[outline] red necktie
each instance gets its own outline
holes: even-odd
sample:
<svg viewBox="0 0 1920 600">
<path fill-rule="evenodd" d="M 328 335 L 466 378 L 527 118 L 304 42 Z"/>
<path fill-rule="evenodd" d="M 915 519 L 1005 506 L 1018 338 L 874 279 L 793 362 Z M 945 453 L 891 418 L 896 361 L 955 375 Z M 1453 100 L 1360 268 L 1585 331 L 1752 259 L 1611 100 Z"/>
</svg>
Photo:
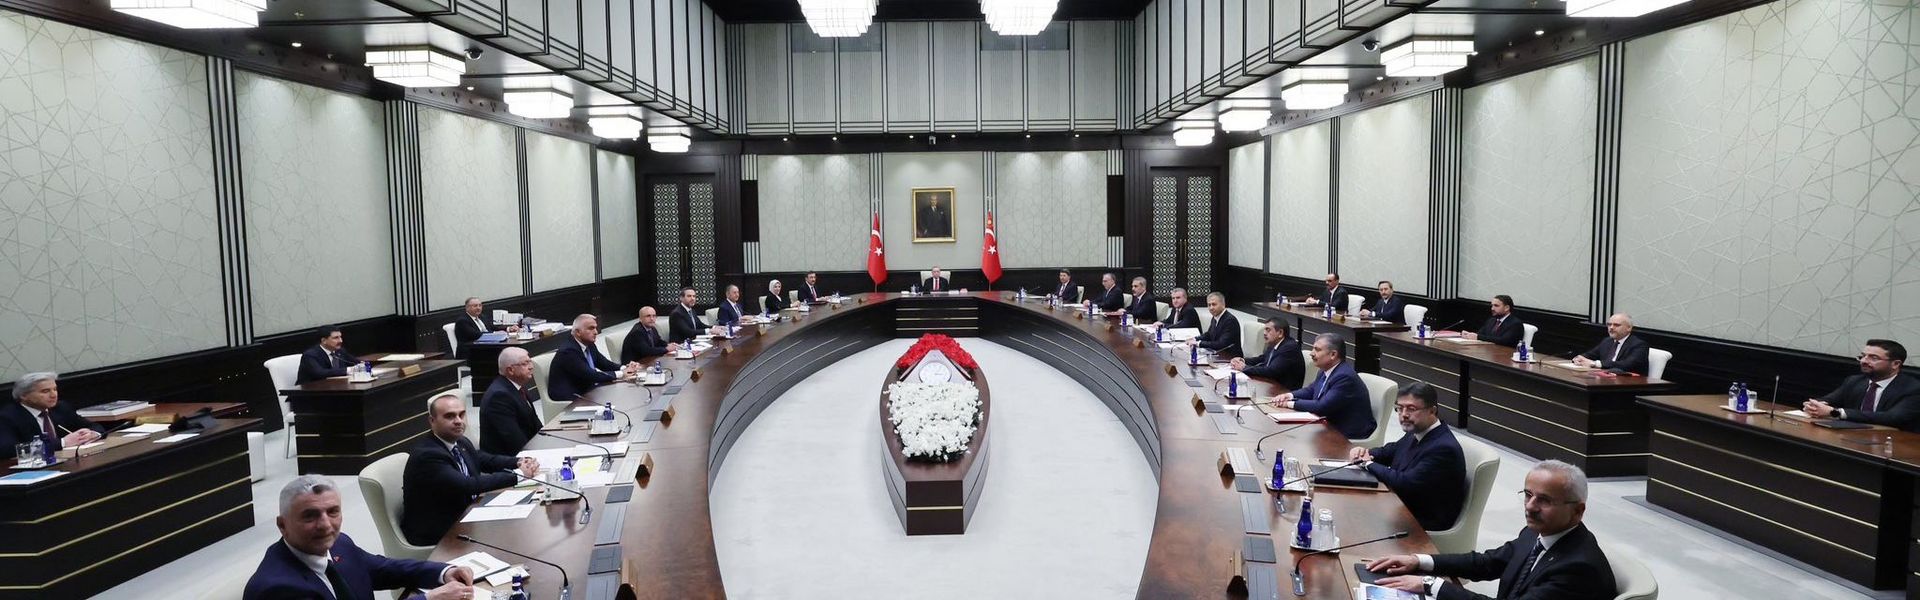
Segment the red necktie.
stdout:
<svg viewBox="0 0 1920 600">
<path fill-rule="evenodd" d="M 933 278 L 932 287 L 932 291 L 939 291 L 940 278 Z"/>
<path fill-rule="evenodd" d="M 41 412 L 40 417 L 41 422 L 46 435 L 49 440 L 57 440 L 61 437 L 57 433 L 54 425 L 50 418 L 50 410 Z"/>
<path fill-rule="evenodd" d="M 1877 383 L 1869 381 L 1866 395 L 1863 401 L 1861 410 L 1864 412 L 1871 412 L 1875 411 L 1877 403 Z"/>
</svg>

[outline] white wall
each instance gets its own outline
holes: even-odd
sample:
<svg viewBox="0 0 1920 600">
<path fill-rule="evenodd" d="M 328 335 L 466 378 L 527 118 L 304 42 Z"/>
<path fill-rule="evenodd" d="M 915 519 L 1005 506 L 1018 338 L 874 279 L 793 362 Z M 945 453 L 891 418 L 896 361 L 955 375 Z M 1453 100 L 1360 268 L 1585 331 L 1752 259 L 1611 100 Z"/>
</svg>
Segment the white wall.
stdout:
<svg viewBox="0 0 1920 600">
<path fill-rule="evenodd" d="M 1264 255 L 1266 186 L 1265 175 L 1267 160 L 1264 142 L 1257 142 L 1230 149 L 1228 163 L 1228 265 L 1257 269 L 1263 269 Z"/>
<path fill-rule="evenodd" d="M 471 295 L 490 300 L 523 294 L 518 198 L 517 151 L 512 127 L 421 106 L 419 110 L 420 144 L 429 304 L 433 310 L 457 306 Z"/>
<path fill-rule="evenodd" d="M 594 150 L 601 229 L 601 261 L 603 278 L 609 279 L 638 274 L 640 270 L 640 233 L 637 228 L 638 195 L 634 157 L 604 151 Z"/>
<path fill-rule="evenodd" d="M 763 271 L 864 270 L 871 222 L 869 207 L 870 156 L 865 154 L 827 155 L 756 156 L 760 217 L 761 267 Z"/>
<path fill-rule="evenodd" d="M 1268 234 L 1274 238 L 1270 248 L 1271 271 L 1277 273 L 1319 280 L 1327 271 L 1329 206 L 1332 187 L 1331 164 L 1331 122 L 1323 122 L 1273 135 L 1272 181 L 1267 193 L 1272 206 Z"/>
<path fill-rule="evenodd" d="M 1432 95 L 1423 95 L 1340 118 L 1339 270 L 1346 282 L 1367 287 L 1378 280 L 1392 280 L 1399 291 L 1424 295 L 1427 290 L 1428 208 L 1430 181 Z"/>
<path fill-rule="evenodd" d="M 527 132 L 526 141 L 533 293 L 594 282 L 595 258 L 591 158 L 592 148 L 586 144 L 550 135 Z"/>
<path fill-rule="evenodd" d="M 883 229 L 889 270 L 923 270 L 937 265 L 947 270 L 979 268 L 984 231 L 984 214 L 983 201 L 985 154 L 978 152 L 956 152 L 952 153 L 889 153 L 882 156 L 884 184 L 881 193 Z M 955 241 L 914 243 L 912 239 L 912 188 L 955 187 L 953 207 Z"/>
<path fill-rule="evenodd" d="M 1097 267 L 1105 264 L 1107 173 L 1106 152 L 994 152 L 994 198 L 997 237 L 1003 268 Z"/>
</svg>

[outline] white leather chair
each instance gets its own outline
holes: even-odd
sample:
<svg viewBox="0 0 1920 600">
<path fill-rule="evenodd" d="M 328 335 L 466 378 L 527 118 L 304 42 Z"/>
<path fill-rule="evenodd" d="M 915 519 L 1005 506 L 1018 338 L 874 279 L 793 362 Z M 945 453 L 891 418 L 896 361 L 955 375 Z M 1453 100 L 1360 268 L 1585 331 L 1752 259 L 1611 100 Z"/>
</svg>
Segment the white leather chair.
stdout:
<svg viewBox="0 0 1920 600">
<path fill-rule="evenodd" d="M 717 325 L 719 312 L 717 305 L 716 307 L 705 310 L 703 314 L 703 322 L 710 326 Z"/>
<path fill-rule="evenodd" d="M 476 400 L 472 393 L 470 368 L 464 365 L 457 368 L 457 375 L 461 392 L 470 407 L 475 405 Z M 465 358 L 457 356 L 458 345 L 455 330 L 456 325 L 453 321 L 443 325 L 442 329 L 446 336 L 448 345 L 448 357 Z"/>
<path fill-rule="evenodd" d="M 1196 311 L 1200 326 L 1199 328 L 1203 333 L 1211 328 L 1214 319 L 1210 311 L 1200 309 L 1196 307 Z"/>
<path fill-rule="evenodd" d="M 1403 310 L 1403 315 L 1405 319 L 1405 324 L 1411 326 L 1424 321 L 1428 308 L 1424 306 L 1413 304 L 1407 304 Z"/>
<path fill-rule="evenodd" d="M 374 521 L 383 545 L 383 555 L 392 558 L 423 560 L 431 554 L 434 546 L 416 546 L 408 544 L 400 526 L 402 512 L 404 474 L 408 458 L 407 453 L 398 453 L 381 458 L 361 470 L 358 477 L 362 493 L 370 515 Z"/>
<path fill-rule="evenodd" d="M 481 415 L 483 407 L 477 406 L 473 406 L 468 409 L 468 413 L 466 419 L 466 425 L 463 436 L 478 448 L 481 440 Z"/>
<path fill-rule="evenodd" d="M 1599 544 L 1612 569 L 1618 593 L 1614 600 L 1657 600 L 1659 593 L 1658 583 L 1652 572 L 1628 550 L 1603 541 Z"/>
<path fill-rule="evenodd" d="M 1523 323 L 1523 338 L 1522 343 L 1530 349 L 1534 347 L 1533 339 L 1539 328 L 1532 324 L 1527 324 Z"/>
<path fill-rule="evenodd" d="M 798 295 L 798 287 L 787 291 L 788 300 L 789 306 L 798 306 L 800 301 Z"/>
<path fill-rule="evenodd" d="M 1241 357 L 1246 358 L 1257 357 L 1266 350 L 1266 343 L 1263 332 L 1264 326 L 1257 316 L 1234 309 L 1229 309 L 1234 315 L 1240 328 L 1240 335 Z"/>
<path fill-rule="evenodd" d="M 1357 373 L 1365 385 L 1376 419 L 1376 427 L 1370 436 L 1362 440 L 1349 440 L 1356 444 L 1370 448 L 1384 445 L 1388 429 L 1399 427 L 1393 413 L 1399 385 L 1392 380 L 1369 373 Z"/>
<path fill-rule="evenodd" d="M 1303 361 L 1303 373 L 1302 386 L 1309 385 L 1315 381 L 1320 372 L 1313 360 L 1312 353 L 1310 349 L 1301 350 Z"/>
<path fill-rule="evenodd" d="M 1086 287 L 1082 285 L 1080 286 L 1076 286 L 1078 297 L 1083 301 L 1090 299 L 1086 295 Z"/>
<path fill-rule="evenodd" d="M 290 402 L 281 390 L 294 388 L 297 384 L 299 364 L 302 355 L 294 354 L 276 357 L 265 361 L 264 366 L 268 372 L 276 393 L 283 417 L 284 429 L 287 441 L 286 456 L 290 458 L 294 456 L 294 432 L 295 416 L 290 407 Z"/>
<path fill-rule="evenodd" d="M 1477 535 L 1500 465 L 1500 457 L 1492 447 L 1480 441 L 1461 435 L 1457 429 L 1455 437 L 1461 447 L 1469 486 L 1469 492 L 1461 513 L 1452 526 L 1445 530 L 1428 532 L 1439 553 L 1460 553 L 1471 552 L 1479 549 Z"/>
<path fill-rule="evenodd" d="M 670 334 L 671 330 L 671 321 L 669 315 L 660 315 L 656 317 L 654 328 L 662 340 L 671 340 Z"/>
<path fill-rule="evenodd" d="M 1357 314 L 1365 300 L 1364 296 L 1356 294 L 1350 294 L 1346 297 L 1348 301 L 1347 305 L 1349 314 Z"/>
<path fill-rule="evenodd" d="M 443 325 L 442 329 L 447 339 L 449 356 L 453 356 L 458 351 L 458 345 L 455 331 L 456 323 L 450 322 Z"/>
<path fill-rule="evenodd" d="M 267 466 L 264 451 L 264 432 L 246 432 L 246 440 L 248 447 L 250 471 L 250 482 L 256 483 L 265 479 Z M 286 433 L 292 435 L 289 429 Z"/>
<path fill-rule="evenodd" d="M 1666 368 L 1673 355 L 1670 351 L 1649 348 L 1648 357 L 1649 364 L 1647 376 L 1654 379 L 1659 379 L 1663 377 Z"/>
<path fill-rule="evenodd" d="M 917 279 L 910 284 L 916 286 L 931 278 L 931 270 L 922 270 L 917 272 Z M 951 281 L 950 273 L 948 277 Z M 921 290 L 925 292 L 930 290 Z"/>
<path fill-rule="evenodd" d="M 1123 293 L 1123 309 L 1132 305 L 1134 300 L 1134 295 L 1130 293 Z"/>
<path fill-rule="evenodd" d="M 548 352 L 532 357 L 534 368 L 534 382 L 536 389 L 540 390 L 542 398 L 541 403 L 542 413 L 539 418 L 544 422 L 552 419 L 561 413 L 571 402 L 555 402 L 550 397 L 547 384 L 552 362 L 555 357 L 555 352 Z"/>
<path fill-rule="evenodd" d="M 1169 303 L 1156 301 L 1156 320 L 1165 321 L 1171 314 L 1171 307 Z"/>
</svg>

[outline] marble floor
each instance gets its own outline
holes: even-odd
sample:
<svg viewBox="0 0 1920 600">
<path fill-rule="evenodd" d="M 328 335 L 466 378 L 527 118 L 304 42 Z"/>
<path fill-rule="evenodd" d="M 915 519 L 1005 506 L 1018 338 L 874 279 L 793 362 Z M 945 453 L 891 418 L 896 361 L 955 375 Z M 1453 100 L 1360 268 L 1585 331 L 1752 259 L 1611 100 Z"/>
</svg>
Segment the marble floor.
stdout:
<svg viewBox="0 0 1920 600">
<path fill-rule="evenodd" d="M 712 499 L 716 541 L 731 596 L 743 598 L 900 598 L 899 589 L 921 589 L 913 598 L 975 597 L 1131 598 L 1150 533 L 1154 496 L 1151 474 L 1121 425 L 1083 388 L 1044 364 L 984 341 L 966 340 L 1000 389 L 1016 383 L 1032 393 L 995 393 L 995 454 L 984 501 L 965 536 L 905 537 L 879 484 L 876 390 L 887 361 L 904 349 L 903 340 L 851 357 L 801 383 L 766 410 L 736 446 L 715 485 Z M 1683 600 L 1725 598 L 1841 599 L 1902 596 L 1899 592 L 1868 594 L 1635 502 L 1646 491 L 1643 478 L 1592 482 L 1586 522 L 1600 538 L 1644 562 L 1660 581 L 1662 598 Z M 293 461 L 282 458 L 283 433 L 268 434 L 267 478 L 255 485 L 255 526 L 109 590 L 101 598 L 175 599 L 232 598 L 278 534 L 273 524 L 277 490 L 294 476 Z M 1508 540 L 1522 527 L 1518 494 L 1529 459 L 1501 449 L 1502 464 L 1479 539 L 1483 548 Z M 362 546 L 377 551 L 380 542 L 353 475 L 339 476 L 346 512 L 344 530 Z M 1050 590 L 1042 595 L 1007 593 L 1009 589 Z M 833 435 L 801 436 L 798 432 L 818 429 Z M 1491 584 L 1475 584 L 1474 589 L 1491 595 Z M 1085 456 L 1109 457 L 1088 466 Z M 1067 526 L 1045 530 L 1056 519 Z"/>
</svg>

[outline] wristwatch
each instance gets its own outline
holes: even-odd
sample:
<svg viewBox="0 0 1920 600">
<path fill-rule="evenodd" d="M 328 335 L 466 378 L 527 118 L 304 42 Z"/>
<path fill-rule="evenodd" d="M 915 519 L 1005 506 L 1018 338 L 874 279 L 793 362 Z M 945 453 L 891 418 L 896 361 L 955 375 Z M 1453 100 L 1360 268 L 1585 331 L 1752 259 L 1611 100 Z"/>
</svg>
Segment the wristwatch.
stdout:
<svg viewBox="0 0 1920 600">
<path fill-rule="evenodd" d="M 1442 581 L 1433 576 L 1425 576 L 1422 581 L 1427 595 L 1437 595 L 1437 587 Z"/>
</svg>

